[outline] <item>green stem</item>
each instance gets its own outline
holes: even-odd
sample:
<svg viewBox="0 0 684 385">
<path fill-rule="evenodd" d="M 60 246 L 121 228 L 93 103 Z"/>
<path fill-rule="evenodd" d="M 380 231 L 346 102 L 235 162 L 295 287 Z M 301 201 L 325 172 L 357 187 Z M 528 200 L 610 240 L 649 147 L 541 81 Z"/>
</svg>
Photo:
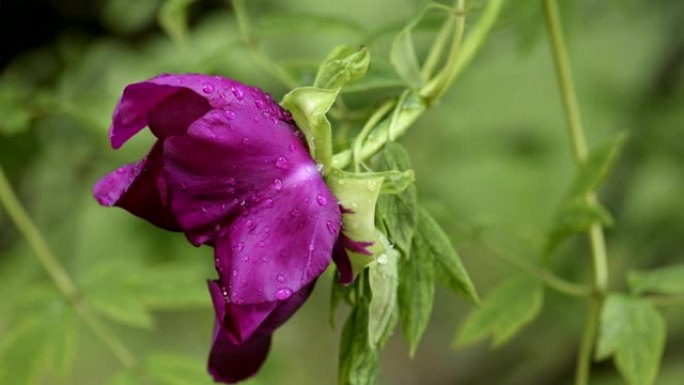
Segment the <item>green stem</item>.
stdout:
<svg viewBox="0 0 684 385">
<path fill-rule="evenodd" d="M 429 79 L 432 75 L 442 56 L 444 48 L 446 47 L 451 30 L 453 25 L 449 17 L 440 28 L 440 30 L 432 45 L 430 50 L 421 70 L 421 74 L 424 79 Z"/>
<path fill-rule="evenodd" d="M 360 170 L 360 165 L 362 161 L 360 157 L 364 141 L 370 132 L 391 109 L 395 103 L 392 99 L 384 103 L 374 111 L 373 115 L 369 119 L 355 139 L 352 149 L 353 161 L 354 167 L 357 172 Z"/>
<path fill-rule="evenodd" d="M 256 40 L 253 35 L 251 26 L 244 2 L 244 0 L 232 0 L 232 3 L 239 29 L 245 45 L 259 65 L 273 77 L 279 81 L 288 88 L 293 89 L 298 87 L 299 83 L 292 75 L 262 52 L 258 45 Z"/>
<path fill-rule="evenodd" d="M 568 129 L 576 162 L 578 166 L 584 163 L 588 155 L 588 149 L 582 125 L 580 112 L 572 78 L 567 50 L 564 42 L 558 7 L 555 0 L 542 0 L 546 22 L 551 44 L 558 81 Z M 596 319 L 600 311 L 600 306 L 608 288 L 608 278 L 607 255 L 603 230 L 600 224 L 593 224 L 588 233 L 591 251 L 593 275 L 593 283 L 596 296 L 592 301 L 588 316 L 595 319 L 588 319 L 585 328 L 579 355 L 575 382 L 576 385 L 587 385 L 589 377 L 591 356 L 596 336 Z M 585 198 L 590 201 L 596 201 L 595 193 L 591 193 Z"/>
<path fill-rule="evenodd" d="M 396 139 L 404 134 L 412 124 L 428 107 L 428 99 L 416 95 L 409 109 L 398 105 L 397 108 L 402 108 L 394 126 L 390 124 L 389 119 L 383 120 L 369 136 L 365 142 L 360 152 L 360 160 L 363 161 L 374 154 L 383 147 L 386 142 Z M 504 0 L 490 0 L 487 4 L 479 19 L 462 45 L 458 59 L 454 63 L 455 69 L 446 84 L 451 85 L 464 68 L 468 65 L 483 43 L 498 17 Z M 352 161 L 352 150 L 348 149 L 334 155 L 332 163 L 333 167 L 341 169 L 346 168 Z M 388 136 L 390 127 L 392 128 L 392 137 Z M 452 44 L 461 44 L 452 40 Z M 426 87 L 430 86 L 429 82 Z"/>
<path fill-rule="evenodd" d="M 9 182 L 1 166 L 0 167 L 0 202 L 19 231 L 33 250 L 39 261 L 55 284 L 59 292 L 68 300 L 85 323 L 90 327 L 97 337 L 103 341 L 124 366 L 131 368 L 137 364 L 133 355 L 126 347 L 94 314 L 82 300 L 76 286 L 50 249 L 37 227 L 33 222 L 13 191 Z"/>
<path fill-rule="evenodd" d="M 589 309 L 586 316 L 585 324 L 579 351 L 576 363 L 575 384 L 588 384 L 589 381 L 590 369 L 595 341 L 602 302 L 602 299 L 592 299 L 589 303 Z"/>
<path fill-rule="evenodd" d="M 502 253 L 478 240 L 478 244 L 493 256 L 509 264 L 528 275 L 539 280 L 547 286 L 561 293 L 576 297 L 584 298 L 589 297 L 593 294 L 592 288 L 573 283 L 557 276 L 551 272 L 537 267 L 519 259 Z"/>
</svg>

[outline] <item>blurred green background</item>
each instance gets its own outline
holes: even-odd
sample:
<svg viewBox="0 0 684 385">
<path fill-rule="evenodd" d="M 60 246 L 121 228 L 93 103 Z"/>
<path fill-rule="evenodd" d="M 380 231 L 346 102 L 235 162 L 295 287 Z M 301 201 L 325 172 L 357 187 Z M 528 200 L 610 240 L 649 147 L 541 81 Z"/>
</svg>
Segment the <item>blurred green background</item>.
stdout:
<svg viewBox="0 0 684 385">
<path fill-rule="evenodd" d="M 165 72 L 195 72 L 221 74 L 268 90 L 277 100 L 288 90 L 261 68 L 240 37 L 230 3 L 217 0 L 198 0 L 190 6 L 188 34 L 173 40 L 163 33 L 157 19 L 163 0 L 1 0 L 0 11 L 4 39 L 0 80 L 0 163 L 58 258 L 83 291 L 83 295 L 132 350 L 159 384 L 210 384 L 204 368 L 214 318 L 204 280 L 214 275 L 210 248 L 191 248 L 182 235 L 166 233 L 118 209 L 99 208 L 89 191 L 96 179 L 116 166 L 140 158 L 151 144 L 151 135 L 137 137 L 116 153 L 109 147 L 107 132 L 113 107 L 125 85 Z M 412 155 L 421 202 L 431 210 L 453 239 L 481 294 L 514 272 L 469 237 L 476 231 L 493 247 L 519 259 L 538 260 L 552 216 L 572 178 L 574 168 L 540 8 L 537 0 L 510 0 L 481 53 L 438 105 L 426 113 L 401 141 Z M 607 233 L 612 289 L 624 289 L 626 271 L 662 266 L 684 259 L 684 3 L 677 0 L 561 1 L 576 83 L 590 145 L 595 146 L 626 130 L 631 137 L 601 195 L 617 222 Z M 0 209 L 0 348 L 2 385 L 19 385 L 31 379 L 40 384 L 128 384 L 129 378 L 115 358 L 69 310 L 4 211 Z M 383 356 L 381 384 L 570 384 L 585 310 L 583 302 L 547 290 L 543 314 L 507 345 L 491 351 L 485 343 L 456 352 L 449 347 L 451 339 L 471 305 L 440 290 L 431 323 L 414 359 L 409 359 L 406 345 L 397 332 Z M 247 3 L 261 49 L 310 83 L 312 69 L 336 44 L 366 44 L 372 51 L 372 72 L 386 73 L 388 44 L 398 29 L 426 3 L 418 0 L 289 0 L 255 0 Z M 336 384 L 338 335 L 344 314 L 339 314 L 337 331 L 328 326 L 330 274 L 321 279 L 311 300 L 275 336 L 272 352 L 261 373 L 249 384 Z M 684 306 L 663 308 L 668 325 L 668 341 L 658 385 L 681 384 L 684 377 Z M 565 244 L 550 262 L 558 274 L 583 283 L 591 279 L 586 243 L 581 239 Z M 610 362 L 600 362 L 594 366 L 592 384 L 622 384 Z M 344 101 L 359 109 L 394 90 L 347 95 Z M 427 24 L 417 36 L 418 50 L 426 50 L 436 26 Z M 472 27 L 483 2 L 472 2 L 468 25 Z"/>
</svg>

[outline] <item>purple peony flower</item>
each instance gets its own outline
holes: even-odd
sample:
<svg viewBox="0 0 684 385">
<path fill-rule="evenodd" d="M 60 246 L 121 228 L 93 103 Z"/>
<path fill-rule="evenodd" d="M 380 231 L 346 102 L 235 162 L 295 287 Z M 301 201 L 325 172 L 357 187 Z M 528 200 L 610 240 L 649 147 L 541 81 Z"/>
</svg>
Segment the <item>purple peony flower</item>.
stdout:
<svg viewBox="0 0 684 385">
<path fill-rule="evenodd" d="M 259 369 L 268 352 L 272 333 L 298 309 L 311 293 L 316 279 L 330 263 L 334 249 L 342 283 L 350 283 L 354 277 L 344 248 L 355 248 L 354 242 L 341 235 L 341 212 L 336 199 L 325 184 L 291 116 L 261 90 L 218 76 L 192 75 L 164 75 L 127 86 L 115 110 L 110 134 L 112 147 L 118 148 L 147 125 L 157 139 L 148 155 L 139 162 L 123 166 L 100 180 L 94 187 L 94 196 L 103 206 L 119 206 L 165 229 L 184 232 L 189 241 L 196 246 L 205 244 L 215 248 L 215 265 L 220 279 L 208 282 L 217 317 L 209 363 L 209 371 L 217 381 L 236 382 L 252 375 Z M 364 253 L 364 243 L 355 246 Z"/>
</svg>

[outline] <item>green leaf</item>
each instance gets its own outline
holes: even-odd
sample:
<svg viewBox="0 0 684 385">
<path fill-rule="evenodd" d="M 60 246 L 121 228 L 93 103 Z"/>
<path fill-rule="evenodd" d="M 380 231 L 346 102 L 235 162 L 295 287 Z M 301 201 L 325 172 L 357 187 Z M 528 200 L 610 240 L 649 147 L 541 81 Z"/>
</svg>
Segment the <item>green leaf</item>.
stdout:
<svg viewBox="0 0 684 385">
<path fill-rule="evenodd" d="M 627 136 L 623 134 L 619 136 L 614 140 L 599 147 L 590 153 L 586 161 L 579 165 L 574 179 L 553 221 L 545 249 L 546 253 L 550 254 L 565 240 L 571 237 L 588 231 L 591 226 L 598 223 L 607 226 L 612 226 L 612 218 L 609 212 L 596 201 L 588 199 L 588 195 L 595 191 L 609 173 L 616 159 L 626 140 Z"/>
<path fill-rule="evenodd" d="M 425 82 L 420 70 L 420 66 L 413 42 L 411 28 L 407 27 L 401 31 L 394 39 L 390 49 L 390 60 L 394 66 L 399 76 L 412 88 L 420 88 Z"/>
<path fill-rule="evenodd" d="M 565 240 L 575 235 L 587 232 L 596 223 L 606 226 L 611 226 L 613 222 L 612 216 L 603 206 L 596 202 L 587 200 L 584 196 L 565 202 L 555 216 L 551 231 L 549 235 L 545 249 L 547 254 L 551 253 Z"/>
<path fill-rule="evenodd" d="M 140 301 L 151 308 L 156 309 L 176 310 L 192 308 L 202 308 L 211 306 L 209 298 L 207 297 L 205 280 L 208 273 L 201 264 L 175 263 L 154 265 L 144 269 L 133 278 L 135 282 L 134 289 L 134 296 L 138 297 Z"/>
<path fill-rule="evenodd" d="M 114 321 L 130 326 L 151 329 L 154 323 L 151 315 L 139 298 L 135 288 L 135 281 L 129 278 L 135 273 L 135 269 L 124 262 L 104 262 L 87 272 L 81 280 L 81 286 L 88 302 L 98 313 Z"/>
<path fill-rule="evenodd" d="M 368 300 L 364 298 L 354 307 L 347 320 L 343 329 L 340 340 L 339 373 L 339 385 L 374 385 L 378 383 L 379 361 L 380 357 L 379 352 L 371 347 L 369 343 L 368 329 L 369 319 L 369 305 Z"/>
<path fill-rule="evenodd" d="M 144 267 L 129 260 L 103 262 L 86 271 L 79 280 L 88 301 L 97 312 L 110 319 L 130 326 L 150 329 L 155 324 L 149 310 L 154 309 L 175 310 L 210 306 L 209 300 L 206 296 L 205 278 L 207 273 L 199 261 L 194 265 L 189 262 L 181 262 L 162 264 L 156 264 Z"/>
<path fill-rule="evenodd" d="M 2 116 L 0 123 L 0 134 L 11 135 L 25 131 L 29 128 L 31 121 L 31 115 L 26 106 L 26 102 L 21 100 L 20 92 L 14 88 L 20 85 L 14 85 L 7 81 L 0 81 L 0 116 Z"/>
<path fill-rule="evenodd" d="M 417 194 L 415 185 L 411 184 L 401 193 L 390 195 L 381 195 L 378 200 L 376 221 L 381 229 L 385 229 L 388 237 L 401 251 L 404 255 L 408 256 L 418 220 L 418 211 Z M 388 142 L 375 158 L 373 164 L 374 168 L 381 171 L 388 170 L 404 171 L 410 169 L 411 165 L 408 155 L 400 144 L 392 142 Z"/>
<path fill-rule="evenodd" d="M 184 41 L 187 37 L 187 12 L 190 5 L 197 0 L 166 0 L 161 8 L 158 16 L 158 20 L 161 27 L 174 41 L 179 42 Z"/>
<path fill-rule="evenodd" d="M 381 348 L 384 343 L 391 335 L 396 325 L 397 317 L 397 290 L 399 281 L 398 270 L 399 253 L 389 245 L 389 243 L 382 235 L 378 235 L 386 251 L 377 257 L 375 261 L 369 265 L 368 269 L 369 285 L 371 293 L 371 299 L 369 307 L 368 335 L 370 345 L 375 348 Z"/>
<path fill-rule="evenodd" d="M 47 322 L 45 326 L 47 333 L 45 344 L 47 359 L 51 367 L 55 370 L 57 374 L 64 375 L 68 373 L 72 366 L 76 356 L 76 348 L 78 336 L 78 324 L 76 316 L 71 304 L 61 299 L 52 300 L 52 304 L 46 310 L 47 314 L 45 318 Z"/>
<path fill-rule="evenodd" d="M 366 255 L 353 252 L 348 253 L 355 272 L 359 272 L 379 255 L 385 251 L 378 237 L 378 233 L 375 227 L 375 215 L 376 203 L 383 184 L 384 177 L 379 176 L 349 173 L 334 169 L 329 173 L 325 180 L 341 206 L 352 212 L 342 214 L 344 234 L 351 239 L 355 241 L 374 242 L 368 249 L 372 255 Z"/>
<path fill-rule="evenodd" d="M 684 294 L 684 264 L 678 264 L 648 271 L 640 271 L 630 272 L 628 276 L 628 282 L 633 292 L 638 293 L 650 292 L 666 294 Z"/>
<path fill-rule="evenodd" d="M 666 339 L 665 323 L 661 315 L 646 301 L 620 294 L 609 296 L 605 302 L 601 313 L 599 338 L 596 354 L 596 359 L 604 359 L 610 356 L 614 356 L 616 366 L 629 385 L 649 385 L 655 383 Z"/>
<path fill-rule="evenodd" d="M 482 340 L 488 336 L 493 336 L 493 347 L 502 345 L 510 339 L 527 324 L 534 320 L 541 310 L 543 302 L 543 287 L 539 282 L 523 277 L 509 279 L 500 284 L 483 300 L 480 308 L 474 310 L 467 316 L 454 341 L 454 345 L 460 347 L 467 346 Z"/>
<path fill-rule="evenodd" d="M 568 195 L 570 199 L 585 197 L 588 193 L 596 190 L 596 189 L 609 173 L 627 139 L 627 135 L 621 134 L 614 140 L 599 147 L 590 153 L 586 161 L 580 165 L 576 176 L 570 188 Z"/>
<path fill-rule="evenodd" d="M 412 32 L 421 22 L 431 10 L 437 10 L 450 16 L 452 9 L 442 4 L 436 3 L 430 3 L 397 34 L 394 39 L 390 48 L 390 60 L 399 76 L 412 88 L 419 88 L 427 81 L 421 73 L 421 66 L 413 42 Z"/>
<path fill-rule="evenodd" d="M 326 116 L 326 114 L 334 103 L 340 90 L 328 90 L 311 87 L 301 87 L 293 90 L 284 96 L 281 105 L 292 114 L 294 120 L 299 128 L 305 134 L 310 152 L 313 158 L 319 163 L 323 165 L 323 172 L 327 172 L 332 160 L 332 137 L 331 126 Z"/>
<path fill-rule="evenodd" d="M 334 90 L 342 87 L 348 83 L 352 83 L 364 77 L 368 69 L 370 62 L 370 55 L 368 49 L 364 47 L 358 50 L 356 50 L 348 46 L 341 46 L 334 49 L 328 56 L 321 65 L 316 76 L 313 86 L 317 88 Z"/>
<path fill-rule="evenodd" d="M 40 320 L 27 320 L 9 332 L 3 333 L 4 334 L 0 339 L 0 384 L 25 385 L 32 384 L 36 384 L 42 367 L 42 362 L 44 355 L 44 341 L 46 334 L 46 330 L 41 324 Z"/>
<path fill-rule="evenodd" d="M 399 265 L 399 272 L 400 276 L 398 294 L 399 311 L 403 332 L 408 342 L 410 355 L 413 356 L 428 323 L 432 310 L 434 299 L 435 260 L 429 250 L 429 245 L 419 232 L 412 240 L 411 257 Z"/>
<path fill-rule="evenodd" d="M 210 385 L 215 384 L 206 371 L 206 362 L 195 357 L 185 355 L 166 353 L 153 353 L 148 359 L 145 366 L 145 371 L 161 385 Z"/>
<path fill-rule="evenodd" d="M 423 241 L 425 248 L 424 252 L 428 254 L 435 262 L 435 269 L 438 277 L 443 284 L 454 292 L 462 295 L 475 303 L 479 303 L 479 299 L 474 286 L 460 258 L 448 237 L 437 223 L 424 209 L 420 209 L 418 223 L 418 232 Z"/>
<path fill-rule="evenodd" d="M 344 286 L 340 285 L 336 278 L 332 280 L 330 303 L 329 320 L 331 327 L 335 328 L 335 318 L 337 314 L 337 309 L 342 301 L 354 307 L 356 303 L 357 285 L 355 284 Z"/>
</svg>

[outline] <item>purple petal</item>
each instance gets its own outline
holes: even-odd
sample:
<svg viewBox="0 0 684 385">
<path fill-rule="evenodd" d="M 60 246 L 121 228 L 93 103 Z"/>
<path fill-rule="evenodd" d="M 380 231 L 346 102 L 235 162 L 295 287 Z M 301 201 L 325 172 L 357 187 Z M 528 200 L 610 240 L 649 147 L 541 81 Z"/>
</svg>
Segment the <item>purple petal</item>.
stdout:
<svg viewBox="0 0 684 385">
<path fill-rule="evenodd" d="M 334 246 L 333 255 L 332 257 L 337 267 L 339 276 L 338 279 L 340 284 L 344 285 L 348 285 L 354 282 L 354 278 L 353 269 L 351 263 L 351 261 L 344 247 L 342 240 L 343 234 L 341 234 Z"/>
<path fill-rule="evenodd" d="M 272 101 L 271 96 L 254 87 L 249 87 L 233 80 L 217 76 L 188 74 L 184 75 L 162 75 L 143 82 L 132 84 L 126 87 L 119 103 L 115 109 L 110 134 L 111 143 L 114 148 L 118 148 L 148 124 L 158 138 L 182 134 L 189 124 L 211 109 L 241 106 L 257 110 L 281 120 L 290 121 L 290 116 Z"/>
<path fill-rule="evenodd" d="M 340 213 L 335 199 L 325 185 L 308 153 L 305 145 L 297 134 L 293 126 L 283 121 L 266 117 L 259 111 L 252 108 L 239 107 L 230 111 L 233 115 L 226 115 L 226 111 L 212 111 L 191 125 L 187 136 L 169 138 L 165 143 L 166 175 L 172 194 L 172 209 L 193 244 L 212 243 L 216 236 L 217 224 L 223 225 L 254 210 L 258 206 L 260 210 L 288 206 L 288 212 L 312 214 L 338 222 Z M 301 209 L 292 205 L 292 201 L 300 201 Z M 336 238 L 337 232 L 333 234 L 328 231 L 328 238 Z M 267 234 L 273 226 L 263 227 Z M 279 221 L 289 222 L 282 216 Z"/>
<path fill-rule="evenodd" d="M 208 369 L 216 381 L 230 383 L 234 383 L 254 375 L 258 371 L 266 357 L 269 349 L 273 331 L 289 319 L 307 299 L 314 287 L 314 282 L 308 285 L 284 301 L 275 301 L 273 308 L 248 339 L 241 343 L 236 343 L 233 339 L 224 319 L 227 315 L 229 305 L 226 300 L 220 281 L 210 281 L 209 286 L 216 312 L 217 318 L 211 352 L 209 358 Z"/>
<path fill-rule="evenodd" d="M 116 206 L 121 207 L 135 215 L 143 218 L 160 227 L 174 231 L 180 231 L 180 227 L 168 207 L 166 183 L 162 171 L 163 167 L 162 146 L 158 141 L 147 156 L 138 162 L 123 166 L 100 179 L 93 188 L 93 194 L 100 204 L 104 206 Z"/>
</svg>

